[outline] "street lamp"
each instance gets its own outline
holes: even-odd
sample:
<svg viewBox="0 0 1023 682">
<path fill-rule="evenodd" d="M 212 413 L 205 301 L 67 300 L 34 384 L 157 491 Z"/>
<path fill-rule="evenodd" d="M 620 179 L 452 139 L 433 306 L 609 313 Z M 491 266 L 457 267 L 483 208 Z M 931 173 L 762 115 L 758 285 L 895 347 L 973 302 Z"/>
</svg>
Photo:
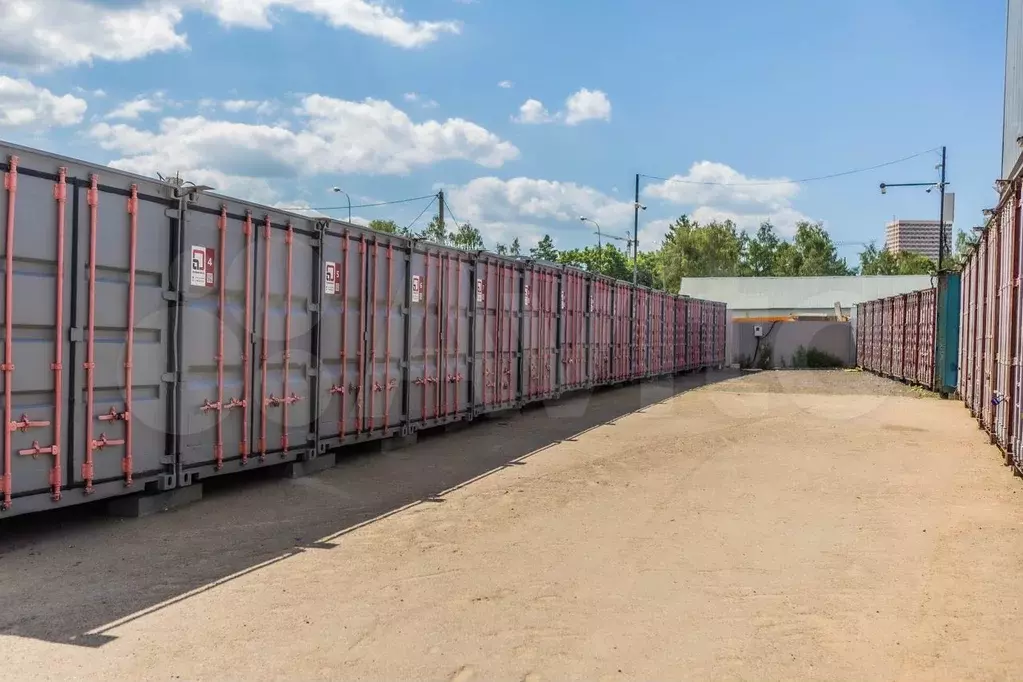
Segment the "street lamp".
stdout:
<svg viewBox="0 0 1023 682">
<path fill-rule="evenodd" d="M 602 249 L 601 229 L 599 224 L 594 220 L 588 218 L 584 216 L 580 216 L 579 221 L 593 223 L 591 224 L 595 225 L 598 237 L 598 249 Z"/>
<path fill-rule="evenodd" d="M 331 189 L 335 193 L 341 193 L 345 195 L 347 200 L 348 210 L 348 223 L 351 224 L 352 217 L 351 216 L 351 201 L 350 197 L 347 192 L 346 192 L 339 187 L 335 186 Z"/>
<path fill-rule="evenodd" d="M 889 187 L 927 187 L 926 192 L 930 193 L 936 186 L 939 190 L 940 198 L 939 225 L 939 245 L 937 269 L 938 273 L 942 273 L 945 253 L 945 189 L 947 184 L 946 179 L 946 148 L 944 145 L 941 149 L 941 162 L 937 167 L 941 172 L 940 180 L 937 184 L 933 182 L 919 183 L 880 183 L 880 190 L 882 195 L 886 194 Z"/>
</svg>

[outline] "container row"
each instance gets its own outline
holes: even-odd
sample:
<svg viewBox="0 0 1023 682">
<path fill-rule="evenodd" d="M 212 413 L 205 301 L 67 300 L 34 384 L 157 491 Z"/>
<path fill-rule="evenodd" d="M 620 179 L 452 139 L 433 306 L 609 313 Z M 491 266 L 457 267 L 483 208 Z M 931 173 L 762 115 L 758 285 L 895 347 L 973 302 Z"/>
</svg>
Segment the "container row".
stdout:
<svg viewBox="0 0 1023 682">
<path fill-rule="evenodd" d="M 1023 244 L 1020 235 L 1020 178 L 999 184 L 1002 190 L 1000 202 L 967 259 L 962 271 L 963 285 L 961 316 L 959 395 L 981 426 L 1005 454 L 1006 462 L 1023 474 L 1023 389 L 1023 370 L 1020 359 L 1023 355 L 1023 339 L 1021 333 L 1023 306 L 1020 289 L 1021 263 Z"/>
<path fill-rule="evenodd" d="M 856 349 L 858 366 L 881 375 L 921 386 L 947 396 L 955 393 L 959 376 L 960 298 L 961 277 L 955 273 L 944 273 L 936 278 L 935 287 L 858 304 L 856 311 Z"/>
<path fill-rule="evenodd" d="M 856 311 L 856 353 L 858 366 L 865 370 L 932 389 L 935 384 L 934 362 L 935 358 L 936 288 L 923 290 L 858 304 Z"/>
<path fill-rule="evenodd" d="M 0 481 L 0 506 L 8 515 L 151 489 L 164 490 L 259 466 L 310 459 L 345 445 L 397 436 L 594 387 L 722 365 L 725 357 L 725 305 L 655 291 L 561 265 L 449 248 L 318 217 L 306 217 L 211 194 L 192 185 L 161 182 L 0 143 L 4 184 L 0 196 L 0 215 L 5 220 L 2 376 L 5 429 Z"/>
</svg>

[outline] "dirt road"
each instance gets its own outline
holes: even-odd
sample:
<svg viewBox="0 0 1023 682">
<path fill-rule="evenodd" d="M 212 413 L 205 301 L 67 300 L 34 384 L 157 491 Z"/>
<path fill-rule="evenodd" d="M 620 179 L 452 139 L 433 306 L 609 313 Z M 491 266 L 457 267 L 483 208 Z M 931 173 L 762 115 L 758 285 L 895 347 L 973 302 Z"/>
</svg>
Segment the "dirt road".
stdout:
<svg viewBox="0 0 1023 682">
<path fill-rule="evenodd" d="M 0 526 L 0 670 L 15 680 L 600 680 L 998 680 L 1023 678 L 1023 597 L 1018 586 L 1023 557 L 1023 491 L 962 407 L 859 373 L 788 372 L 745 376 L 685 391 L 685 382 L 621 389 L 487 423 L 398 452 L 353 458 L 320 475 L 295 481 L 265 479 L 210 492 L 199 505 L 148 519 L 124 521 L 70 514 Z"/>
</svg>

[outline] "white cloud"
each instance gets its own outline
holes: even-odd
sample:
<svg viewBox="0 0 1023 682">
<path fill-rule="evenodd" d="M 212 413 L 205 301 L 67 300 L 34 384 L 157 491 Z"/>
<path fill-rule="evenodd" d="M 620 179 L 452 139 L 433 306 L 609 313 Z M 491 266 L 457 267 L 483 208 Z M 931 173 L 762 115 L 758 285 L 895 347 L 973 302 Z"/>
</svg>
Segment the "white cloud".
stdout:
<svg viewBox="0 0 1023 682">
<path fill-rule="evenodd" d="M 665 181 L 648 185 L 643 190 L 644 196 L 662 199 L 678 204 L 715 204 L 765 206 L 778 208 L 787 206 L 799 192 L 800 187 L 786 178 L 759 178 L 747 177 L 725 164 L 708 161 L 701 161 L 693 164 L 686 175 L 674 175 Z"/>
<path fill-rule="evenodd" d="M 87 109 L 87 102 L 72 95 L 55 95 L 49 90 L 35 85 L 28 80 L 12 78 L 0 75 L 0 127 L 34 127 L 67 126 L 81 122 Z"/>
<path fill-rule="evenodd" d="M 685 175 L 675 175 L 667 180 L 646 186 L 643 190 L 644 197 L 664 200 L 677 205 L 691 207 L 690 216 L 701 222 L 730 219 L 743 229 L 754 232 L 764 220 L 770 220 L 782 234 L 793 234 L 796 222 L 810 219 L 791 205 L 801 187 L 787 178 L 758 178 L 746 176 L 725 164 L 708 161 L 701 161 L 693 164 Z"/>
<path fill-rule="evenodd" d="M 521 105 L 518 116 L 512 118 L 514 121 L 526 124 L 539 124 L 551 122 L 556 119 L 548 111 L 540 100 L 530 99 Z"/>
<path fill-rule="evenodd" d="M 215 16 L 225 25 L 264 29 L 272 27 L 273 10 L 290 10 L 312 15 L 337 28 L 347 28 L 363 34 L 375 37 L 402 48 L 417 48 L 436 41 L 444 34 L 459 34 L 462 28 L 459 21 L 407 21 L 401 12 L 380 2 L 368 0 L 193 0 Z"/>
<path fill-rule="evenodd" d="M 525 242 L 534 243 L 540 236 L 556 227 L 576 231 L 587 242 L 593 226 L 582 224 L 579 218 L 584 216 L 598 222 L 604 234 L 622 237 L 632 222 L 633 203 L 617 200 L 593 188 L 573 183 L 520 177 L 504 180 L 494 177 L 480 177 L 463 186 L 447 189 L 452 206 L 463 220 L 468 220 L 481 230 L 488 241 L 508 241 L 517 236 Z"/>
<path fill-rule="evenodd" d="M 812 218 L 794 208 L 788 207 L 766 212 L 742 212 L 730 211 L 707 206 L 702 206 L 693 211 L 690 217 L 701 223 L 716 221 L 731 220 L 737 227 L 750 233 L 755 232 L 763 222 L 769 221 L 781 235 L 790 236 L 795 234 L 797 223 L 803 221 L 814 222 Z"/>
<path fill-rule="evenodd" d="M 136 98 L 136 99 L 123 103 L 119 106 L 107 114 L 104 118 L 111 120 L 115 119 L 130 120 L 138 120 L 142 114 L 158 112 L 162 110 L 162 105 L 156 99 L 144 98 Z"/>
<path fill-rule="evenodd" d="M 429 109 L 438 107 L 438 102 L 429 98 L 425 98 L 420 94 L 413 92 L 408 92 L 403 95 L 403 99 L 407 102 L 414 103 L 419 103 L 422 108 Z"/>
<path fill-rule="evenodd" d="M 590 120 L 602 120 L 609 121 L 611 114 L 611 104 L 606 94 L 600 90 L 593 91 L 583 88 L 569 96 L 565 102 L 565 110 L 557 113 L 551 114 L 541 100 L 529 99 L 521 105 L 518 116 L 513 117 L 514 121 L 525 124 L 541 124 L 562 121 L 567 125 L 577 125 L 582 122 Z"/>
<path fill-rule="evenodd" d="M 154 53 L 186 48 L 186 37 L 175 30 L 183 15 L 179 2 L 100 4 L 86 0 L 0 0 L 0 63 L 33 68 L 57 67 L 90 62 L 95 59 L 122 61 L 132 60 Z"/>
<path fill-rule="evenodd" d="M 573 125 L 590 120 L 600 120 L 609 121 L 611 117 L 611 104 L 606 94 L 599 90 L 592 91 L 583 88 L 570 96 L 566 101 L 565 121 L 567 125 Z"/>
<path fill-rule="evenodd" d="M 96 59 L 112 61 L 128 61 L 156 53 L 188 48 L 187 36 L 178 29 L 186 12 L 196 11 L 214 15 L 224 26 L 239 26 L 254 29 L 270 29 L 276 12 L 289 10 L 314 16 L 333 27 L 350 29 L 403 48 L 417 48 L 438 40 L 443 34 L 459 34 L 462 25 L 455 21 L 412 21 L 405 19 L 400 11 L 375 0 L 123 0 L 113 3 L 90 0 L 0 0 L 0 62 L 25 67 L 50 68 L 91 62 Z"/>
<path fill-rule="evenodd" d="M 520 155 L 517 148 L 476 124 L 462 119 L 416 123 L 404 112 L 385 101 L 371 100 L 352 102 L 315 95 L 305 97 L 296 112 L 300 120 L 294 130 L 283 126 L 215 120 L 202 115 L 163 119 L 155 132 L 126 125 L 99 123 L 89 133 L 103 148 L 123 155 L 110 165 L 146 175 L 179 171 L 192 180 L 197 173 L 216 174 L 210 183 L 226 194 L 236 193 L 232 188 L 244 185 L 245 197 L 264 202 L 276 201 L 270 182 L 274 179 L 330 173 L 405 174 L 413 169 L 446 160 L 462 160 L 488 167 L 498 167 Z"/>
<path fill-rule="evenodd" d="M 254 110 L 268 103 L 257 100 L 250 100 L 238 99 L 236 100 L 228 100 L 221 102 L 221 105 L 225 111 L 236 113 L 247 110 Z"/>
<path fill-rule="evenodd" d="M 498 83 L 498 87 L 505 89 L 510 89 L 514 87 L 514 83 L 509 80 L 503 80 Z"/>
</svg>

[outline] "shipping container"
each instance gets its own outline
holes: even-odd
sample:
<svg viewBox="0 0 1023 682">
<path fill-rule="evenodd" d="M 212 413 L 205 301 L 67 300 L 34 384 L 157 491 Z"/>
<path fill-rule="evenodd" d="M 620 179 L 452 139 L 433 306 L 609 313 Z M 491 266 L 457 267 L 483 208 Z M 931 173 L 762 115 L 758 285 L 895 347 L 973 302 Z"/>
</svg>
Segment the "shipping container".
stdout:
<svg viewBox="0 0 1023 682">
<path fill-rule="evenodd" d="M 222 196 L 187 183 L 163 182 L 3 143 L 0 215 L 5 219 L 4 258 L 3 410 L 8 424 L 0 466 L 0 507 L 6 516 L 144 491 L 170 490 L 247 469 L 315 459 L 347 445 L 399 436 L 587 388 L 723 365 L 726 306 L 639 287 L 566 266 L 451 248 L 321 217 L 303 216 Z"/>
<path fill-rule="evenodd" d="M 947 394 L 954 393 L 959 382 L 954 367 L 950 378 L 938 371 L 939 335 L 958 340 L 960 333 L 959 275 L 946 273 L 939 278 L 939 287 L 862 303 L 857 306 L 857 316 L 864 328 L 862 332 L 868 360 L 860 365 L 865 370 Z M 953 311 L 939 316 L 937 307 L 938 291 L 947 290 Z M 952 357 L 957 359 L 958 351 L 953 342 Z"/>
</svg>

